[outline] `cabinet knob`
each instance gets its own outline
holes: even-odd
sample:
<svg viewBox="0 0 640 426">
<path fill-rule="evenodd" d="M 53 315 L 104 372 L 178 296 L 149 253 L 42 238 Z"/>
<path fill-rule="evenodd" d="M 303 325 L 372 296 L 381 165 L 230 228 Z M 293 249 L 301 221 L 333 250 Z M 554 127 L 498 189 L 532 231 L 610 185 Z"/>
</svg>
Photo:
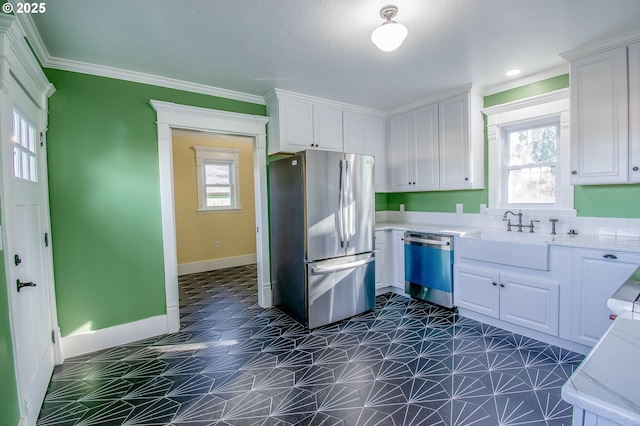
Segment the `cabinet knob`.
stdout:
<svg viewBox="0 0 640 426">
<path fill-rule="evenodd" d="M 502 283 L 500 283 L 500 287 L 504 287 L 506 286 Z"/>
<path fill-rule="evenodd" d="M 492 282 L 493 286 L 497 286 L 497 283 L 496 282 Z"/>
<path fill-rule="evenodd" d="M 607 254 L 602 256 L 606 259 L 610 259 L 614 260 L 618 257 L 612 254 Z"/>
<path fill-rule="evenodd" d="M 576 175 L 577 173 L 577 171 L 576 170 L 572 170 L 571 173 L 572 175 Z"/>
<path fill-rule="evenodd" d="M 469 178 L 467 177 L 466 176 L 464 180 L 466 181 L 469 181 Z"/>
<path fill-rule="evenodd" d="M 634 166 L 632 169 L 633 171 L 637 171 L 640 170 L 640 168 L 638 166 Z"/>
</svg>

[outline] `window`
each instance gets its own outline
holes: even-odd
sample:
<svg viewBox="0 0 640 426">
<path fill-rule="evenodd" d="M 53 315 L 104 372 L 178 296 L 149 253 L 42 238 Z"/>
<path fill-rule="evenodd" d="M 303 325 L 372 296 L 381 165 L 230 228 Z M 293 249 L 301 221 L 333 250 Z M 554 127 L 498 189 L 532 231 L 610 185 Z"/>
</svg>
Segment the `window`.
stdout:
<svg viewBox="0 0 640 426">
<path fill-rule="evenodd" d="M 555 120 L 549 123 L 530 123 L 512 128 L 505 128 L 503 141 L 506 145 L 504 151 L 506 155 L 503 171 L 504 192 L 507 204 L 522 204 L 555 205 L 557 200 L 556 186 L 557 154 L 557 141 L 559 134 L 559 123 Z"/>
<path fill-rule="evenodd" d="M 37 169 L 36 134 L 35 127 L 22 116 L 21 113 L 14 109 L 13 114 L 13 130 L 12 134 L 13 150 L 13 162 L 14 176 L 18 178 L 34 182 L 38 182 Z"/>
<path fill-rule="evenodd" d="M 568 88 L 554 92 L 523 100 L 488 108 L 483 111 L 487 116 L 487 127 L 489 155 L 489 209 L 524 209 L 576 215 L 573 209 L 573 191 L 567 171 L 570 159 L 569 120 L 569 107 Z"/>
<path fill-rule="evenodd" d="M 196 163 L 198 198 L 198 212 L 204 212 L 240 210 L 239 193 L 239 150 L 194 146 L 196 153 Z"/>
</svg>

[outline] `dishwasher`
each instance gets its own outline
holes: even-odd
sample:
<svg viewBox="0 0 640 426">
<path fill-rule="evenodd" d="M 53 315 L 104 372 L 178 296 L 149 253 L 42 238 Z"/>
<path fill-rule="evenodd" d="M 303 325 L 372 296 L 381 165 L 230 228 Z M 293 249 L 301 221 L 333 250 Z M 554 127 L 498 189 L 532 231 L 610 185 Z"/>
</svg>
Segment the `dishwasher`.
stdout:
<svg viewBox="0 0 640 426">
<path fill-rule="evenodd" d="M 436 304 L 450 309 L 454 308 L 453 301 L 453 264 L 454 256 L 453 235 L 413 232 L 409 231 L 404 233 L 405 275 L 405 290 L 410 296 Z"/>
</svg>

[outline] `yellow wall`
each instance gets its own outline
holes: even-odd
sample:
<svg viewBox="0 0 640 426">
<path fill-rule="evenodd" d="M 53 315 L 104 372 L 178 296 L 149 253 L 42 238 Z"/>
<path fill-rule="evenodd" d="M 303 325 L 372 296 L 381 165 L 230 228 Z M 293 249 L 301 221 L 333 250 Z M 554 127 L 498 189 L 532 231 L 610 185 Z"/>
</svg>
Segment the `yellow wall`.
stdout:
<svg viewBox="0 0 640 426">
<path fill-rule="evenodd" d="M 178 131 L 173 133 L 173 146 L 174 190 L 178 265 L 179 264 L 226 258 L 245 255 L 255 255 L 256 249 L 254 183 L 253 162 L 253 142 L 251 138 L 209 134 L 194 132 Z M 240 149 L 240 201 L 242 210 L 239 212 L 198 214 L 196 166 L 194 146 Z M 221 247 L 215 248 L 216 241 L 220 241 Z"/>
</svg>

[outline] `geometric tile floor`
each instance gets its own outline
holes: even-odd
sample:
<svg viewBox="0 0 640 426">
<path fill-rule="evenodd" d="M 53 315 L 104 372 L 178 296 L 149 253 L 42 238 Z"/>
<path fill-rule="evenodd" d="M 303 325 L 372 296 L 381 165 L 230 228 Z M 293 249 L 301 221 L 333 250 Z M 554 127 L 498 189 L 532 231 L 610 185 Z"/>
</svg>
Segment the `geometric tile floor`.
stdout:
<svg viewBox="0 0 640 426">
<path fill-rule="evenodd" d="M 56 366 L 36 425 L 172 425 L 176 426 L 241 425 L 571 425 L 571 407 L 560 398 L 560 389 L 584 356 L 464 318 L 430 304 L 389 293 L 377 297 L 375 309 L 341 322 L 308 331 L 276 308 L 262 309 L 257 305 L 256 266 L 249 265 L 180 277 L 181 331 L 65 360 L 64 365 Z"/>
</svg>

